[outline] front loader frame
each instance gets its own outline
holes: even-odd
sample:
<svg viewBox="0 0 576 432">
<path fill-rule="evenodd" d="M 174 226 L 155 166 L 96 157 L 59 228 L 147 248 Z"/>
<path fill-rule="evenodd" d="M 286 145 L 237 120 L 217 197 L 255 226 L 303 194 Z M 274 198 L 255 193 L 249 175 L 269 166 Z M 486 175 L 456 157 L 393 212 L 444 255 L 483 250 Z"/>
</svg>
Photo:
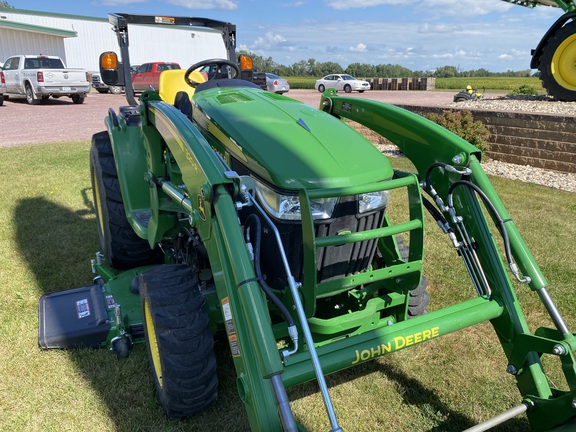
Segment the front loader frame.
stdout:
<svg viewBox="0 0 576 432">
<path fill-rule="evenodd" d="M 573 353 L 575 342 L 546 290 L 547 283 L 479 164 L 480 155 L 476 148 L 420 117 L 405 110 L 371 101 L 340 96 L 329 90 L 322 95 L 321 108 L 333 115 L 355 121 L 379 133 L 397 145 L 415 165 L 418 175 L 399 172 L 384 184 L 300 193 L 304 216 L 302 223 L 304 235 L 305 279 L 294 286 L 303 300 L 302 315 L 295 317 L 300 333 L 306 328 L 314 342 L 307 341 L 299 351 L 287 357 L 278 356 L 277 341 L 288 336 L 286 327 L 269 322 L 270 309 L 258 284 L 236 215 L 237 209 L 249 201 L 243 193 L 243 180 L 229 168 L 185 116 L 151 92 L 144 95 L 139 108 L 142 126 L 129 127 L 124 114 L 117 116 L 111 112 L 106 122 L 111 135 L 118 166 L 124 164 L 131 146 L 144 145 L 142 163 L 148 166 L 145 178 L 149 185 L 150 200 L 139 198 L 152 211 L 148 227 L 139 226 L 137 214 L 143 209 L 129 207 L 129 218 L 140 235 L 154 243 L 184 222 L 173 215 L 176 210 L 186 215 L 185 223 L 197 229 L 210 255 L 217 293 L 206 298 L 212 316 L 226 329 L 237 374 L 238 388 L 253 430 L 294 430 L 294 420 L 286 403 L 284 389 L 319 377 L 310 359 L 315 355 L 321 367 L 320 376 L 352 366 L 485 321 L 491 321 L 508 360 L 507 371 L 516 377 L 523 402 L 511 411 L 515 414 L 526 411 L 533 431 L 549 430 L 573 418 L 576 371 Z M 449 185 L 461 181 L 462 177 L 476 185 L 491 202 L 504 222 L 512 252 L 525 281 L 540 295 L 557 329 L 540 328 L 533 334 L 529 331 L 476 192 L 465 187 L 458 187 L 454 208 L 467 227 L 476 245 L 475 250 L 490 292 L 480 291 L 477 298 L 408 320 L 398 321 L 392 310 L 397 305 L 405 306 L 408 289 L 402 289 L 402 278 L 417 285 L 421 275 L 424 223 L 421 189 L 441 203 L 448 201 Z M 319 239 L 314 236 L 308 202 L 311 196 L 342 196 L 384 188 L 408 188 L 411 220 L 401 225 L 390 225 L 374 231 Z M 322 247 L 380 237 L 382 250 L 387 250 L 386 241 L 399 233 L 410 233 L 409 261 L 383 269 L 374 269 L 366 273 L 321 284 L 314 281 L 316 250 Z M 398 286 L 385 300 L 379 297 L 368 300 L 364 309 L 347 317 L 320 319 L 313 317 L 315 299 L 347 289 L 353 283 L 365 285 L 356 295 L 368 296 L 373 286 L 395 280 Z M 570 391 L 561 391 L 550 387 L 540 360 L 544 354 L 559 356 Z M 168 149 L 181 172 L 184 189 L 176 182 L 164 180 L 166 166 L 159 162 L 164 154 L 164 148 Z M 339 429 L 328 394 L 326 405 L 333 431 Z M 283 301 L 289 304 L 295 300 L 287 294 Z M 126 197 L 131 186 L 126 178 Z M 105 266 L 97 266 L 104 274 Z"/>
</svg>

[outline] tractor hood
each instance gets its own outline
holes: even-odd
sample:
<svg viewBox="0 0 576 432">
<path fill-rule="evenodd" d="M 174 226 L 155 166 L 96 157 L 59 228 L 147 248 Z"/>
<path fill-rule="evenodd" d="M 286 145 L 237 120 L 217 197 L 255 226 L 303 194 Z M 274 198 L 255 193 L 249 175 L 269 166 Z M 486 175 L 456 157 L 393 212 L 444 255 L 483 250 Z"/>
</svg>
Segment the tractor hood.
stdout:
<svg viewBox="0 0 576 432">
<path fill-rule="evenodd" d="M 194 96 L 194 120 L 213 146 L 224 145 L 218 150 L 229 154 L 256 175 L 282 189 L 302 189 L 333 188 L 380 181 L 391 177 L 393 173 L 390 163 L 373 144 L 359 133 L 338 119 L 322 111 L 290 98 L 258 89 L 236 88 L 215 88 L 197 92 Z"/>
</svg>

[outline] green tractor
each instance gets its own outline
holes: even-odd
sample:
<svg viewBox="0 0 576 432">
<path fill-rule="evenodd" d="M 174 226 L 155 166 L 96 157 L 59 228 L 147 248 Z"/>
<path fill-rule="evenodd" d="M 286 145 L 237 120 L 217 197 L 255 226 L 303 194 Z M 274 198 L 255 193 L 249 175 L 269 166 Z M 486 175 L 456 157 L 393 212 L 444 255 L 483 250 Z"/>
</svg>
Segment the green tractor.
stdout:
<svg viewBox="0 0 576 432">
<path fill-rule="evenodd" d="M 548 6 L 561 8 L 565 12 L 550 28 L 542 38 L 537 47 L 532 50 L 531 68 L 539 70 L 542 85 L 550 95 L 561 101 L 576 101 L 576 23 L 574 19 L 576 15 L 576 5 L 573 0 L 502 0 L 510 3 L 531 8 L 538 6 Z"/>
<path fill-rule="evenodd" d="M 324 376 L 483 322 L 491 322 L 508 361 L 507 372 L 515 376 L 521 397 L 509 411 L 478 426 L 481 431 L 525 412 L 534 431 L 568 431 L 575 427 L 576 371 L 574 356 L 576 341 L 547 291 L 547 283 L 480 165 L 481 151 L 430 121 L 397 107 L 365 99 L 341 96 L 327 88 L 317 109 L 287 97 L 262 90 L 251 82 L 251 61 L 247 56 L 234 61 L 235 26 L 228 23 L 192 18 L 110 14 L 110 21 L 118 36 L 122 62 L 111 51 L 101 55 L 101 76 L 108 85 L 125 86 L 128 105 L 107 112 L 106 130 L 92 136 L 91 173 L 101 251 L 93 261 L 94 283 L 89 286 L 45 295 L 40 302 L 39 344 L 44 348 L 108 347 L 120 358 L 128 356 L 133 343 L 145 342 L 159 403 L 168 417 L 185 417 L 200 412 L 215 403 L 217 396 L 217 369 L 213 337 L 218 332 L 226 335 L 237 376 L 238 392 L 253 431 L 302 431 L 292 411 L 285 389 L 315 379 L 324 401 L 329 431 L 341 431 Z M 137 103 L 131 90 L 127 28 L 131 24 L 205 26 L 221 30 L 230 58 L 201 61 L 187 70 L 163 72 L 158 91 L 145 91 Z M 424 267 L 425 212 L 430 213 L 470 275 L 471 299 L 427 313 L 429 299 Z M 511 278 L 528 285 L 541 299 L 555 326 L 530 332 L 513 290 Z M 357 122 L 393 141 L 414 164 L 415 173 L 394 170 L 387 158 L 344 120 Z M 544 355 L 559 357 L 568 387 L 565 391 L 550 386 L 541 360 Z M 207 80 L 196 70 L 208 65 L 231 76 Z M 494 237 L 502 237 L 502 255 Z"/>
</svg>

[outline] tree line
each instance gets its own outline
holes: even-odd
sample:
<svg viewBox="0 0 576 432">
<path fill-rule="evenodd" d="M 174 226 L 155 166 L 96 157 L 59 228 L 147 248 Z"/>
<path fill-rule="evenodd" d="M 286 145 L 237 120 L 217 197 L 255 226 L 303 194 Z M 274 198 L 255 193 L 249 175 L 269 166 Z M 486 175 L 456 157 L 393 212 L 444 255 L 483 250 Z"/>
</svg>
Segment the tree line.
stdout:
<svg viewBox="0 0 576 432">
<path fill-rule="evenodd" d="M 353 63 L 344 68 L 340 64 L 333 62 L 318 62 L 314 59 L 302 60 L 289 66 L 278 64 L 270 57 L 266 58 L 244 50 L 240 50 L 236 53 L 248 55 L 253 58 L 254 70 L 274 73 L 281 76 L 302 77 L 320 77 L 325 75 L 346 73 L 358 77 L 403 78 L 414 78 L 431 77 L 442 78 L 465 77 L 529 77 L 533 75 L 530 69 L 519 71 L 493 72 L 483 68 L 467 71 L 461 71 L 455 66 L 445 66 L 439 67 L 432 71 L 414 71 L 397 64 L 387 64 L 373 65 L 362 63 Z"/>
</svg>

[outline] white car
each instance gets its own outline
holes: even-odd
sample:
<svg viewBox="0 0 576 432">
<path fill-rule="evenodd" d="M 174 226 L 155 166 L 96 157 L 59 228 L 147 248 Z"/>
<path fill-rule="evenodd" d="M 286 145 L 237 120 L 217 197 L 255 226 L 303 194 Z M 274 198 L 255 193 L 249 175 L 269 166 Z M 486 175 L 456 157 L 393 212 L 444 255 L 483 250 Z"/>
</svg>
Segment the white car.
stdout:
<svg viewBox="0 0 576 432">
<path fill-rule="evenodd" d="M 342 90 L 348 93 L 355 91 L 362 93 L 366 90 L 370 90 L 370 84 L 366 81 L 362 80 L 358 80 L 352 76 L 347 74 L 330 74 L 315 82 L 315 87 L 319 92 L 323 92 L 327 88 L 335 88 L 337 91 Z"/>
</svg>

